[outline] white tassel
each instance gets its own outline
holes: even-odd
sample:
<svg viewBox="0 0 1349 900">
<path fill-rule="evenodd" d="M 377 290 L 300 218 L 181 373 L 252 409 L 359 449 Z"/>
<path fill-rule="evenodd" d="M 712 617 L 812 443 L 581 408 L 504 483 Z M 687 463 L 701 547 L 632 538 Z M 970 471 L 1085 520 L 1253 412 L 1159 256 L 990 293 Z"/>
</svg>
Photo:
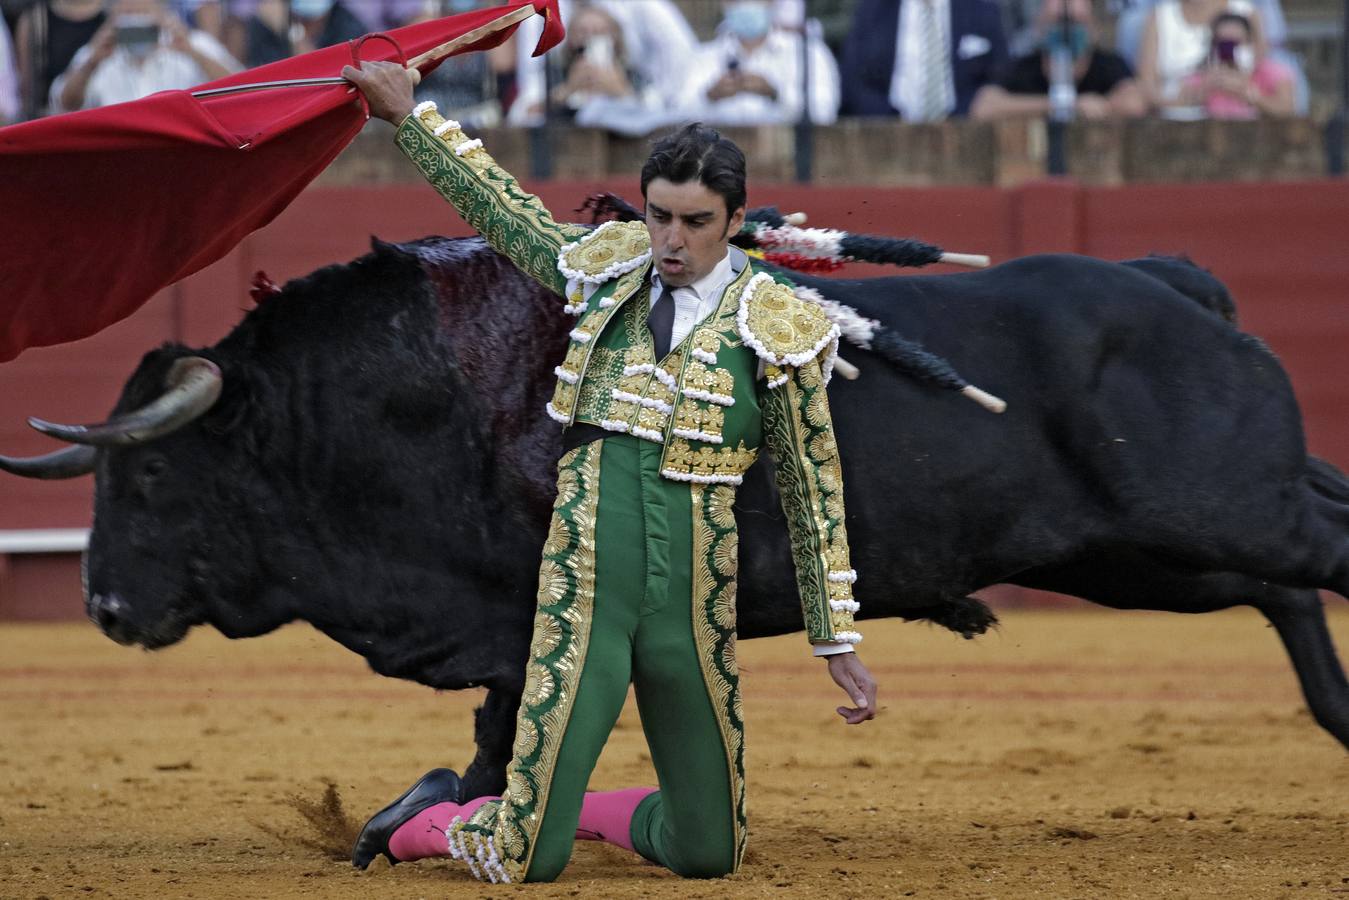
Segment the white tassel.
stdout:
<svg viewBox="0 0 1349 900">
<path fill-rule="evenodd" d="M 719 474 L 705 475 L 681 472 L 670 469 L 664 469 L 661 474 L 665 477 L 677 481 L 706 484 L 717 483 L 740 485 L 743 480 L 743 476 L 738 474 Z"/>
<path fill-rule="evenodd" d="M 725 407 L 733 406 L 735 402 L 734 398 L 730 396 L 711 392 L 696 388 L 685 388 L 683 392 L 686 397 L 697 400 L 701 400 Z"/>
<path fill-rule="evenodd" d="M 675 428 L 671 430 L 673 435 L 692 440 L 715 444 L 723 444 L 723 438 L 721 435 L 713 434 L 694 429 Z"/>
</svg>

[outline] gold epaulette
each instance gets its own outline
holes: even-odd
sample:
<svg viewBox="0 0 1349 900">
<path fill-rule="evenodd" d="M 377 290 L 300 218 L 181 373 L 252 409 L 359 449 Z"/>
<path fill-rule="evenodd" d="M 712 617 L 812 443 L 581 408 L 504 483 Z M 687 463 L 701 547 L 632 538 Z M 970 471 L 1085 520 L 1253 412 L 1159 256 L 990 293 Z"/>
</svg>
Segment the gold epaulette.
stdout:
<svg viewBox="0 0 1349 900">
<path fill-rule="evenodd" d="M 558 257 L 558 269 L 566 278 L 584 283 L 599 284 L 646 265 L 651 257 L 650 237 L 644 223 L 638 221 L 628 222 L 611 221 L 603 224 L 579 240 L 563 246 Z"/>
<path fill-rule="evenodd" d="M 791 286 L 779 283 L 765 272 L 754 276 L 746 286 L 740 299 L 737 323 L 739 332 L 746 345 L 752 348 L 761 359 L 774 366 L 800 366 L 815 358 L 840 336 L 839 330 L 820 306 L 798 297 Z"/>
</svg>

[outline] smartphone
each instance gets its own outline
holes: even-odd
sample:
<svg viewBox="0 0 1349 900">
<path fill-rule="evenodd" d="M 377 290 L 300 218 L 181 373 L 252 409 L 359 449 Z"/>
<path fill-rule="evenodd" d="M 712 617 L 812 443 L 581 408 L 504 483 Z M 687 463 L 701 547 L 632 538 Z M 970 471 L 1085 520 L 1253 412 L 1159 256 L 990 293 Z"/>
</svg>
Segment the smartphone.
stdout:
<svg viewBox="0 0 1349 900">
<path fill-rule="evenodd" d="M 1216 58 L 1219 63 L 1231 67 L 1236 67 L 1236 63 L 1235 50 L 1240 42 L 1233 40 L 1220 40 L 1215 43 Z"/>
<path fill-rule="evenodd" d="M 157 20 L 152 17 L 135 15 L 124 15 L 117 18 L 115 24 L 115 43 L 122 46 L 145 46 L 158 44 L 160 37 L 160 26 Z"/>
</svg>

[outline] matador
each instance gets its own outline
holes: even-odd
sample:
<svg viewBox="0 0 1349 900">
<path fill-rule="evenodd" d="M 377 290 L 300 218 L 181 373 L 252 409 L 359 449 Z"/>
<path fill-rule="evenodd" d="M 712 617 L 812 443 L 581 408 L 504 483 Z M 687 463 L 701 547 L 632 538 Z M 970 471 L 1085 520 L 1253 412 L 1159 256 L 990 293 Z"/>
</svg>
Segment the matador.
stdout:
<svg viewBox="0 0 1349 900">
<path fill-rule="evenodd" d="M 474 876 L 496 882 L 551 881 L 564 869 L 576 837 L 607 840 L 686 877 L 717 877 L 737 871 L 746 847 L 743 722 L 736 661 L 736 488 L 766 442 L 774 460 L 808 638 L 854 704 L 837 710 L 852 725 L 874 717 L 876 684 L 854 651 L 857 634 L 839 460 L 826 392 L 840 333 L 819 306 L 797 297 L 791 286 L 729 243 L 745 216 L 745 160 L 738 147 L 711 129 L 692 124 L 658 141 L 640 173 L 646 221 L 606 223 L 596 228 L 560 223 L 433 103 L 414 104 L 409 71 L 392 63 L 368 63 L 342 72 L 364 92 L 371 114 L 396 124 L 396 143 L 429 181 L 494 248 L 554 293 L 575 321 L 546 413 L 564 427 L 555 501 L 540 566 L 536 616 L 505 790 L 501 796 L 458 802 L 459 779 L 450 769 L 434 769 L 366 823 L 352 857 L 362 869 L 381 852 L 393 863 L 441 855 L 463 860 Z M 588 780 L 632 685 L 659 787 L 587 793 Z"/>
</svg>

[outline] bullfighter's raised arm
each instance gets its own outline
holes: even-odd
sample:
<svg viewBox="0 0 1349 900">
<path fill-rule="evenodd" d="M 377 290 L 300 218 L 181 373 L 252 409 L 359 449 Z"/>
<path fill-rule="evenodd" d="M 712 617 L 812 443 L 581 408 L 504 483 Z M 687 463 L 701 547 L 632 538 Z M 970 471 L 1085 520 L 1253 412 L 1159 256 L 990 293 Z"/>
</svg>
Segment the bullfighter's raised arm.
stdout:
<svg viewBox="0 0 1349 900">
<path fill-rule="evenodd" d="M 557 222 L 536 195 L 530 194 L 483 149 L 481 140 L 468 138 L 456 121 L 443 119 L 432 104 L 422 103 L 405 118 L 397 130 L 396 143 L 435 188 L 491 246 L 552 292 L 566 297 L 567 279 L 558 270 L 558 259 L 562 248 L 590 231 L 584 227 Z"/>
<path fill-rule="evenodd" d="M 488 243 L 526 273 L 553 292 L 567 297 L 568 280 L 558 269 L 559 254 L 565 246 L 590 232 L 582 226 L 558 223 L 535 195 L 529 193 L 482 148 L 482 141 L 468 138 L 457 122 L 441 117 L 432 102 L 412 106 L 409 73 L 400 66 L 366 63 L 361 70 L 346 66 L 342 74 L 363 90 L 373 115 L 399 124 L 395 141 L 431 184 Z"/>
</svg>

